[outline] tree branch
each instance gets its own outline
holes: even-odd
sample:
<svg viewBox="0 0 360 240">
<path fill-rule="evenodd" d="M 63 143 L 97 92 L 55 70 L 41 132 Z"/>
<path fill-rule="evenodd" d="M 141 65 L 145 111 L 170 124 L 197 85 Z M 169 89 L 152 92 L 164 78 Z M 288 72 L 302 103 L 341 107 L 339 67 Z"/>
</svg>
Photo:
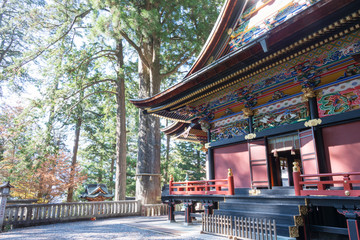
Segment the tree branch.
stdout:
<svg viewBox="0 0 360 240">
<path fill-rule="evenodd" d="M 27 60 L 26 60 L 22 62 L 16 67 L 15 68 L 15 73 L 19 71 L 20 68 L 32 61 L 39 57 L 44 52 L 48 49 L 66 36 L 67 36 L 77 21 L 79 19 L 83 18 L 88 14 L 90 13 L 92 9 L 89 9 L 84 12 L 74 17 L 74 18 L 66 32 L 64 33 L 53 42 L 48 45 L 42 49 L 34 55 Z"/>
<path fill-rule="evenodd" d="M 105 93 L 117 95 L 118 94 L 117 92 L 109 91 L 97 91 L 99 92 L 94 92 L 87 95 L 83 97 L 72 106 L 71 107 L 68 111 L 69 113 L 66 117 L 66 121 L 64 122 L 68 122 L 67 121 L 70 116 L 70 112 L 80 103 L 85 99 L 91 96 L 96 94 Z"/>
<path fill-rule="evenodd" d="M 65 100 L 66 100 L 77 94 L 82 91 L 86 89 L 87 88 L 99 83 L 106 82 L 111 82 L 116 83 L 116 81 L 112 79 L 105 79 L 97 81 L 96 81 L 84 86 L 84 87 L 80 89 L 74 93 L 67 97 L 62 98 Z"/>
<path fill-rule="evenodd" d="M 150 69 L 150 65 L 148 60 L 143 54 L 140 47 L 136 45 L 136 43 L 130 39 L 130 38 L 124 31 L 120 30 L 120 33 L 123 38 L 124 36 L 124 38 L 137 52 L 141 60 L 145 65 L 147 67 Z"/>
<path fill-rule="evenodd" d="M 116 56 L 116 54 L 114 50 L 103 50 L 99 51 L 90 56 L 83 59 L 79 64 L 77 69 L 78 69 L 79 72 L 81 66 L 85 63 L 88 65 L 91 61 L 98 59 L 105 56 L 105 57 L 109 57 L 109 59 L 111 55 Z M 105 52 L 105 54 L 98 55 L 96 54 L 102 53 Z"/>
<path fill-rule="evenodd" d="M 195 54 L 196 51 L 194 49 L 193 51 L 189 56 L 185 58 L 172 69 L 166 73 L 162 74 L 160 74 L 161 79 L 171 76 L 173 74 L 178 71 L 178 69 L 188 61 L 189 61 L 193 54 Z"/>
</svg>

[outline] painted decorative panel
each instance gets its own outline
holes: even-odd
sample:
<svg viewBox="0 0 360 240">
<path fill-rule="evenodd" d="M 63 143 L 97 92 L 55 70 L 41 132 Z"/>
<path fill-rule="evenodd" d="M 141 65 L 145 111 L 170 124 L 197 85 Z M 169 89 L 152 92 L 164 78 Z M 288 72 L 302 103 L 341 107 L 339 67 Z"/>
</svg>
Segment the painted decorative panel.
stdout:
<svg viewBox="0 0 360 240">
<path fill-rule="evenodd" d="M 241 136 L 245 135 L 249 133 L 249 128 L 247 119 L 242 119 L 244 120 L 240 120 L 234 121 L 229 123 L 215 128 L 211 130 L 211 141 L 215 141 L 232 138 L 234 137 Z"/>
<path fill-rule="evenodd" d="M 337 114 L 354 110 L 360 108 L 360 79 L 356 79 L 349 81 L 345 82 L 323 89 L 319 97 L 317 98 L 318 102 L 318 106 L 319 116 L 322 117 Z"/>
<path fill-rule="evenodd" d="M 209 104 L 208 106 L 212 109 L 216 110 L 237 102 L 239 95 L 239 91 L 244 88 L 250 88 L 255 91 L 262 91 L 262 92 L 270 90 L 276 86 L 282 86 L 288 84 L 301 84 L 306 85 L 304 74 L 298 71 L 300 66 L 303 66 L 304 70 L 303 72 L 307 71 L 307 74 L 312 74 L 315 70 L 319 74 L 321 78 L 336 71 L 346 71 L 346 69 L 331 69 L 331 72 L 327 72 L 329 66 L 343 61 L 347 61 L 352 54 L 360 53 L 360 32 L 355 32 L 355 33 L 333 41 L 296 58 L 290 60 L 285 63 L 269 69 L 241 82 L 221 91 L 214 98 L 214 95 L 199 100 L 195 105 Z M 312 78 L 314 83 L 316 84 L 318 79 Z"/>
<path fill-rule="evenodd" d="M 235 28 L 231 36 L 231 41 L 229 42 L 230 52 L 238 49 L 269 31 L 271 29 L 277 26 L 320 0 L 258 0 L 255 4 L 251 6 L 241 15 Z"/>
<path fill-rule="evenodd" d="M 253 116 L 253 126 L 255 131 L 258 132 L 268 129 L 276 127 L 290 124 L 295 123 L 300 121 L 304 121 L 309 119 L 309 111 L 307 103 L 303 102 L 300 102 L 296 104 L 292 105 L 285 106 L 285 103 L 291 103 L 291 101 L 285 101 L 285 102 L 276 104 L 272 106 L 267 107 L 267 109 L 272 109 L 273 107 L 274 111 L 269 111 L 267 112 L 261 109 L 259 110 L 260 114 Z M 294 99 L 294 102 L 298 102 L 298 99 Z"/>
</svg>

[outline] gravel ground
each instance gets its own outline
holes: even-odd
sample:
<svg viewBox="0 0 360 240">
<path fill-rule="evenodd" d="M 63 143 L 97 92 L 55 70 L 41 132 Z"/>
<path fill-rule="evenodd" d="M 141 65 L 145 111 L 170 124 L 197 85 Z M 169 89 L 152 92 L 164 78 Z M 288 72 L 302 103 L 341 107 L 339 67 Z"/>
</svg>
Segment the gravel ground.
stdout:
<svg viewBox="0 0 360 240">
<path fill-rule="evenodd" d="M 128 217 L 124 218 L 119 218 L 105 219 L 93 221 L 85 221 L 44 225 L 40 226 L 14 229 L 7 232 L 0 233 L 0 239 L 19 240 L 53 240 L 74 239 L 78 240 L 99 239 L 125 239 L 129 240 L 134 239 L 171 239 L 198 240 L 205 239 L 224 240 L 225 238 L 215 236 L 206 234 L 200 234 L 201 227 L 199 223 L 195 223 L 194 225 L 184 226 L 183 221 L 179 220 L 175 223 L 168 223 L 167 218 L 165 217 Z"/>
</svg>

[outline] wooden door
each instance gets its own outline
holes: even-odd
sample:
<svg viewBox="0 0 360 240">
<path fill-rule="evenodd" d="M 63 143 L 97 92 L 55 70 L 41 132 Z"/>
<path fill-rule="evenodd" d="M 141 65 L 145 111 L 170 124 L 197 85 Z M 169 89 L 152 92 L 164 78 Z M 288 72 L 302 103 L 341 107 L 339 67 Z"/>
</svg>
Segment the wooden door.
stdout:
<svg viewBox="0 0 360 240">
<path fill-rule="evenodd" d="M 314 137 L 314 133 L 313 128 L 307 130 L 299 132 L 300 152 L 302 164 L 302 168 L 303 174 L 317 174 L 319 173 L 318 160 L 316 150 L 316 145 Z"/>
<path fill-rule="evenodd" d="M 270 188 L 270 185 L 268 173 L 268 166 L 267 153 L 265 139 L 260 140 L 250 141 L 248 144 L 249 153 L 251 180 L 251 184 L 252 188 L 263 188 L 265 187 Z"/>
</svg>

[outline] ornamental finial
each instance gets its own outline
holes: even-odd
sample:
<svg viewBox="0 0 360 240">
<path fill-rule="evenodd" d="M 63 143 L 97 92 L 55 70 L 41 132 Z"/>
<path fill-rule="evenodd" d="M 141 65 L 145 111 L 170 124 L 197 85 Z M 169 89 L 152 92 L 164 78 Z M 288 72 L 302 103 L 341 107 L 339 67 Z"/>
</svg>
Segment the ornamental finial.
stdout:
<svg viewBox="0 0 360 240">
<path fill-rule="evenodd" d="M 293 172 L 300 172 L 299 162 L 293 162 Z"/>
<path fill-rule="evenodd" d="M 173 175 L 170 175 L 170 181 L 174 181 L 174 179 Z"/>
<path fill-rule="evenodd" d="M 228 170 L 228 176 L 233 176 L 232 169 L 230 167 Z"/>
</svg>

